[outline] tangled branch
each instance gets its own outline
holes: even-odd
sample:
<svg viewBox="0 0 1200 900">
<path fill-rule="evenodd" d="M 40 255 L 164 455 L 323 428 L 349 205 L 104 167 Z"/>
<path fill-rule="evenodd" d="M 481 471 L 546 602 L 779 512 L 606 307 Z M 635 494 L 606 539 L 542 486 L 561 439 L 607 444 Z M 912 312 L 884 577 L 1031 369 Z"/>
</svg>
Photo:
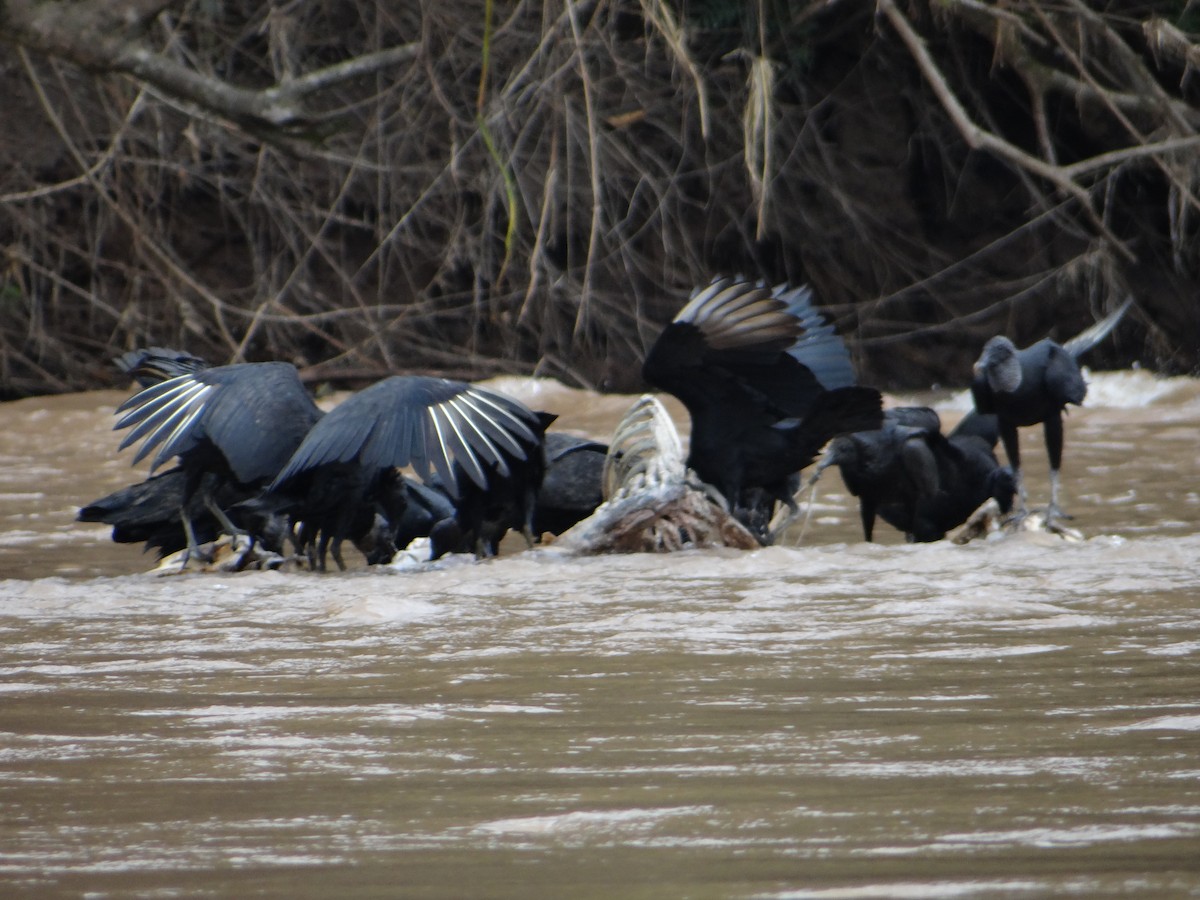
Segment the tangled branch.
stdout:
<svg viewBox="0 0 1200 900">
<path fill-rule="evenodd" d="M 316 379 L 364 378 L 404 369 L 465 377 L 534 372 L 586 385 L 636 391 L 642 351 L 693 286 L 722 271 L 811 284 L 854 347 L 862 379 L 890 386 L 961 382 L 985 337 L 1003 330 L 1019 341 L 1077 331 L 1115 299 L 1137 295 L 1141 333 L 1114 352 L 1173 371 L 1200 367 L 1200 161 L 1194 32 L 1184 19 L 1117 17 L 1078 0 L 813 2 L 636 0 L 471 0 L 386 4 L 373 0 L 204 4 L 175 0 L 12 0 L 4 5 L 3 38 L 20 49 L 0 71 L 11 127 L 0 139 L 0 394 L 88 387 L 107 380 L 106 358 L 140 343 L 180 344 L 213 360 L 291 358 Z"/>
</svg>

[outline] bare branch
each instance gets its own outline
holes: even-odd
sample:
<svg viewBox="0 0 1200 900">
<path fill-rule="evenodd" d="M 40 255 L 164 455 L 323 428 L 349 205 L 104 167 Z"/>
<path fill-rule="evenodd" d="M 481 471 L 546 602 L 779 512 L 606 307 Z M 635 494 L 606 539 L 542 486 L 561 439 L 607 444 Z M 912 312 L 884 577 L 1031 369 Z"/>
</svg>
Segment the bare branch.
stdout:
<svg viewBox="0 0 1200 900">
<path fill-rule="evenodd" d="M 685 32 L 672 11 L 663 0 L 640 0 L 643 13 L 664 38 L 676 61 L 693 81 L 697 94 L 702 135 L 706 137 L 710 134 L 710 112 L 705 79 L 687 49 Z"/>
<path fill-rule="evenodd" d="M 1159 158 L 1181 151 L 1193 151 L 1200 146 L 1200 135 L 1183 136 L 1102 153 L 1061 167 L 1061 171 L 1067 176 L 1073 179 L 1093 171 L 1118 165 L 1132 160 L 1146 157 Z"/>
<path fill-rule="evenodd" d="M 1183 32 L 1166 20 L 1156 16 L 1143 23 L 1143 31 L 1148 45 L 1161 65 L 1161 60 L 1166 59 L 1190 69 L 1200 68 L 1200 48 L 1191 42 Z"/>
<path fill-rule="evenodd" d="M 99 0 L 8 0 L 3 9 L 4 38 L 30 50 L 64 59 L 89 70 L 125 74 L 144 83 L 166 98 L 211 112 L 249 129 L 301 133 L 315 128 L 324 118 L 303 107 L 305 98 L 346 80 L 361 77 L 415 58 L 420 45 L 406 44 L 347 60 L 263 90 L 243 88 L 196 71 L 150 48 L 143 40 L 147 24 L 169 4 L 166 0 L 126 0 L 120 3 L 106 3 Z"/>
<path fill-rule="evenodd" d="M 523 0 L 496 4 L 496 31 L 486 32 L 488 0 L 293 2 L 162 0 L 0 0 L 0 39 L 28 51 L 27 78 L 15 52 L 4 82 L 7 131 L 0 147 L 0 361 L 0 391 L 95 387 L 106 357 L 147 342 L 184 347 L 211 360 L 289 358 L 321 378 L 371 378 L 401 369 L 473 376 L 523 371 L 634 392 L 644 349 L 694 286 L 723 271 L 812 284 L 820 303 L 851 343 L 861 379 L 894 388 L 961 382 L 981 341 L 1000 329 L 1026 341 L 1067 326 L 1133 284 L 1157 332 L 1130 327 L 1119 355 L 1179 371 L 1200 371 L 1200 207 L 1200 112 L 1187 34 L 1151 25 L 1147 44 L 1137 30 L 1153 8 L 1056 0 L 811 0 L 723 4 L 738 14 L 715 25 L 699 4 L 662 0 Z M 490 39 L 486 103 L 480 115 L 481 60 Z"/>
<path fill-rule="evenodd" d="M 1130 252 L 1104 224 L 1095 211 L 1090 194 L 1067 175 L 1062 168 L 1044 161 L 977 125 L 952 91 L 921 38 L 892 0 L 877 0 L 878 6 L 901 37 L 925 79 L 969 147 L 989 152 L 1017 167 L 1048 181 L 1065 193 L 1075 198 L 1092 220 L 1094 226 L 1122 254 L 1132 258 Z"/>
<path fill-rule="evenodd" d="M 1131 115 L 1151 116 L 1157 121 L 1165 109 L 1178 120 L 1200 125 L 1200 113 L 1183 102 L 1149 86 L 1142 90 L 1124 91 L 1107 88 L 1101 89 L 1093 80 L 1076 77 L 1037 59 L 1028 49 L 1030 45 L 1042 49 L 1050 48 L 1051 42 L 1012 11 L 973 0 L 946 0 L 945 8 L 982 37 L 997 44 L 998 52 L 1004 62 L 1015 70 L 1030 87 L 1031 94 L 1052 91 L 1072 97 L 1099 101 Z M 1044 19 L 1044 15 L 1036 2 L 1024 5 Z"/>
<path fill-rule="evenodd" d="M 388 48 L 372 53 L 368 53 L 297 77 L 285 83 L 262 92 L 265 96 L 284 102 L 295 102 L 345 81 L 370 75 L 416 58 L 420 52 L 420 44 L 414 42 Z"/>
</svg>

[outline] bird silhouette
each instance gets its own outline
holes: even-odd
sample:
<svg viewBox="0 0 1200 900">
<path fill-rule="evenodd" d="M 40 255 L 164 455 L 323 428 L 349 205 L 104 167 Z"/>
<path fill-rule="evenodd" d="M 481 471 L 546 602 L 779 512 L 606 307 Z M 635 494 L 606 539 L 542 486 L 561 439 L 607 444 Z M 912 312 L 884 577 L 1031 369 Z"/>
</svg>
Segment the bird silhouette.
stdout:
<svg viewBox="0 0 1200 900">
<path fill-rule="evenodd" d="M 533 519 L 533 530 L 535 535 L 546 533 L 559 535 L 592 513 L 603 500 L 603 473 L 608 446 L 600 442 L 560 432 L 547 432 L 545 444 L 547 467 L 535 504 Z"/>
<path fill-rule="evenodd" d="M 1068 518 L 1060 504 L 1060 475 L 1064 443 L 1063 415 L 1068 405 L 1082 405 L 1088 389 L 1077 360 L 1112 331 L 1132 304 L 1131 298 L 1102 320 L 1064 344 L 1045 339 L 1019 350 L 1008 336 L 994 336 L 986 342 L 975 365 L 971 389 L 976 411 L 997 416 L 1000 437 L 1016 481 L 1020 518 L 1027 513 L 1026 493 L 1022 476 L 1018 428 L 1042 423 L 1050 471 L 1051 499 L 1045 515 L 1048 526 L 1058 517 Z"/>
<path fill-rule="evenodd" d="M 77 521 L 112 525 L 111 539 L 117 543 L 143 543 L 146 550 L 154 550 L 159 558 L 188 548 L 188 540 L 179 509 L 184 505 L 188 474 L 183 468 L 175 467 L 86 504 L 78 510 Z M 203 545 L 216 540 L 223 532 L 221 524 L 203 502 L 198 491 L 185 501 L 187 511 L 197 543 Z M 247 497 L 247 492 L 230 483 L 220 483 L 214 474 L 205 474 L 202 479 L 217 505 L 224 509 L 234 508 Z M 283 547 L 282 533 L 257 536 L 266 549 L 279 552 Z"/>
<path fill-rule="evenodd" d="M 690 413 L 692 428 L 687 465 L 725 498 L 734 516 L 764 543 L 770 541 L 769 522 L 778 501 L 794 508 L 793 496 L 799 486 L 798 472 L 810 464 L 827 441 L 839 434 L 878 428 L 881 421 L 881 399 L 878 390 L 853 385 L 854 374 L 845 345 L 814 309 L 809 288 L 770 287 L 734 278 L 719 278 L 697 291 L 659 336 L 644 359 L 643 374 L 647 382 L 678 397 Z"/>
<path fill-rule="evenodd" d="M 543 437 L 548 417 L 533 412 L 513 398 L 471 383 L 423 376 L 392 376 L 348 397 L 313 426 L 269 486 L 264 503 L 280 503 L 301 524 L 302 540 L 310 546 L 317 540 L 317 568 L 324 568 L 324 547 L 329 546 L 339 567 L 344 567 L 340 552 L 341 541 L 379 533 L 377 516 L 394 528 L 408 502 L 408 492 L 394 489 L 395 470 L 410 467 L 421 481 L 436 484 L 452 501 L 460 540 L 469 542 L 478 556 L 494 555 L 497 531 L 515 525 L 529 534 L 534 499 L 544 471 Z"/>
<path fill-rule="evenodd" d="M 81 521 L 104 521 L 114 526 L 114 540 L 144 540 L 163 554 L 184 550 L 183 566 L 193 556 L 204 558 L 199 546 L 221 533 L 246 534 L 247 530 L 233 522 L 226 510 L 259 492 L 279 472 L 310 428 L 322 415 L 301 382 L 295 367 L 287 363 L 250 363 L 211 367 L 203 360 L 181 351 L 152 348 L 124 354 L 115 363 L 144 387 L 118 407 L 116 429 L 130 429 L 118 449 L 142 442 L 132 462 L 137 463 L 153 453 L 151 472 L 172 458 L 178 461 L 175 468 L 81 508 Z"/>
<path fill-rule="evenodd" d="M 864 539 L 871 542 L 876 515 L 903 532 L 910 542 L 940 541 L 950 529 L 962 524 L 988 497 L 994 497 L 1005 514 L 1011 509 L 1014 490 L 1012 471 L 999 465 L 994 453 L 998 432 L 996 417 L 970 412 L 948 436 L 942 434 L 936 412 L 924 407 L 903 407 L 886 410 L 882 429 L 837 437 L 832 441 L 811 482 L 828 466 L 837 464 L 847 489 L 859 500 Z"/>
</svg>

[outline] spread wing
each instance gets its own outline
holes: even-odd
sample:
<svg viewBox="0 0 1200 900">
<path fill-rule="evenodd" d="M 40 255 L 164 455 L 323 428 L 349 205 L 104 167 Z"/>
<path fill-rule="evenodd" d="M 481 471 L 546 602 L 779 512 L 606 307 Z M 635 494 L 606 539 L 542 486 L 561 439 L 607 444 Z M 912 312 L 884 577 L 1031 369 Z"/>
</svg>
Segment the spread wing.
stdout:
<svg viewBox="0 0 1200 900">
<path fill-rule="evenodd" d="M 773 296 L 785 303 L 787 312 L 800 323 L 802 333 L 788 350 L 788 354 L 811 371 L 823 387 L 831 389 L 857 384 L 857 377 L 844 341 L 813 305 L 813 296 L 811 288 L 807 286 L 791 289 L 784 285 L 778 285 L 773 290 Z"/>
<path fill-rule="evenodd" d="M 180 350 L 158 347 L 150 347 L 129 351 L 114 359 L 114 363 L 120 372 L 133 378 L 143 387 L 148 387 L 168 379 L 210 368 L 210 364 L 205 360 Z"/>
<path fill-rule="evenodd" d="M 804 343 L 804 321 L 790 309 L 806 307 L 810 295 L 723 277 L 698 290 L 651 347 L 642 369 L 648 383 L 674 394 L 691 410 L 716 403 L 749 404 L 768 410 L 776 418 L 804 415 L 824 388 L 812 370 L 791 352 Z"/>
<path fill-rule="evenodd" d="M 246 483 L 275 476 L 321 414 L 302 384 L 294 366 L 285 362 L 239 364 L 195 371 L 154 384 L 131 397 L 116 410 L 121 416 L 114 428 L 131 428 L 120 444 L 120 450 L 141 441 L 134 464 L 158 449 L 151 463 L 152 470 L 168 460 L 209 443 L 223 455 L 238 481 Z"/>
<path fill-rule="evenodd" d="M 349 397 L 317 423 L 276 478 L 272 488 L 308 470 L 333 463 L 356 463 L 367 469 L 411 467 L 425 481 L 434 473 L 451 492 L 457 492 L 456 468 L 480 488 L 487 488 L 489 468 L 505 477 L 509 472 L 509 462 L 523 460 L 540 448 L 543 428 L 536 414 L 511 397 L 463 382 L 422 376 L 392 376 Z"/>
</svg>

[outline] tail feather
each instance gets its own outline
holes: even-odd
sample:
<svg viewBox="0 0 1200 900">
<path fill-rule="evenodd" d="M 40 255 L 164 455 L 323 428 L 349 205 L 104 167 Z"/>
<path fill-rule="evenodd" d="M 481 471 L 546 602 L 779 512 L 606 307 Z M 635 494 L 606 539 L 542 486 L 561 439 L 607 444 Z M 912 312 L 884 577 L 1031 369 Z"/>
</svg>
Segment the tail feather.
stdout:
<svg viewBox="0 0 1200 900">
<path fill-rule="evenodd" d="M 830 440 L 839 435 L 880 429 L 883 422 L 882 399 L 879 391 L 873 388 L 858 386 L 851 386 L 824 392 L 819 396 L 810 412 L 801 420 L 786 420 L 777 427 L 795 429 L 804 435 L 806 444 L 812 447 L 814 452 Z"/>
<path fill-rule="evenodd" d="M 817 432 L 827 434 L 827 439 L 843 434 L 880 429 L 883 423 L 882 398 L 878 389 L 860 386 L 850 386 L 829 391 L 822 395 L 813 409 L 804 419 L 805 427 Z"/>
<path fill-rule="evenodd" d="M 147 549 L 157 550 L 159 558 L 187 547 L 187 538 L 179 515 L 185 491 L 186 475 L 181 469 L 173 469 L 139 483 L 121 489 L 82 507 L 77 514 L 77 521 L 101 523 L 112 526 L 111 539 L 117 543 L 145 543 Z M 214 540 L 220 532 L 219 523 L 194 495 L 188 504 L 189 514 L 199 544 Z"/>
<path fill-rule="evenodd" d="M 1063 347 L 1076 359 L 1094 347 L 1114 330 L 1133 303 L 1133 297 L 1128 297 L 1116 310 L 1087 329 L 1064 343 Z"/>
<path fill-rule="evenodd" d="M 178 517 L 185 490 L 186 476 L 181 469 L 172 469 L 139 483 L 121 489 L 82 507 L 77 514 L 77 521 L 102 523 L 124 528 L 152 525 Z"/>
</svg>

